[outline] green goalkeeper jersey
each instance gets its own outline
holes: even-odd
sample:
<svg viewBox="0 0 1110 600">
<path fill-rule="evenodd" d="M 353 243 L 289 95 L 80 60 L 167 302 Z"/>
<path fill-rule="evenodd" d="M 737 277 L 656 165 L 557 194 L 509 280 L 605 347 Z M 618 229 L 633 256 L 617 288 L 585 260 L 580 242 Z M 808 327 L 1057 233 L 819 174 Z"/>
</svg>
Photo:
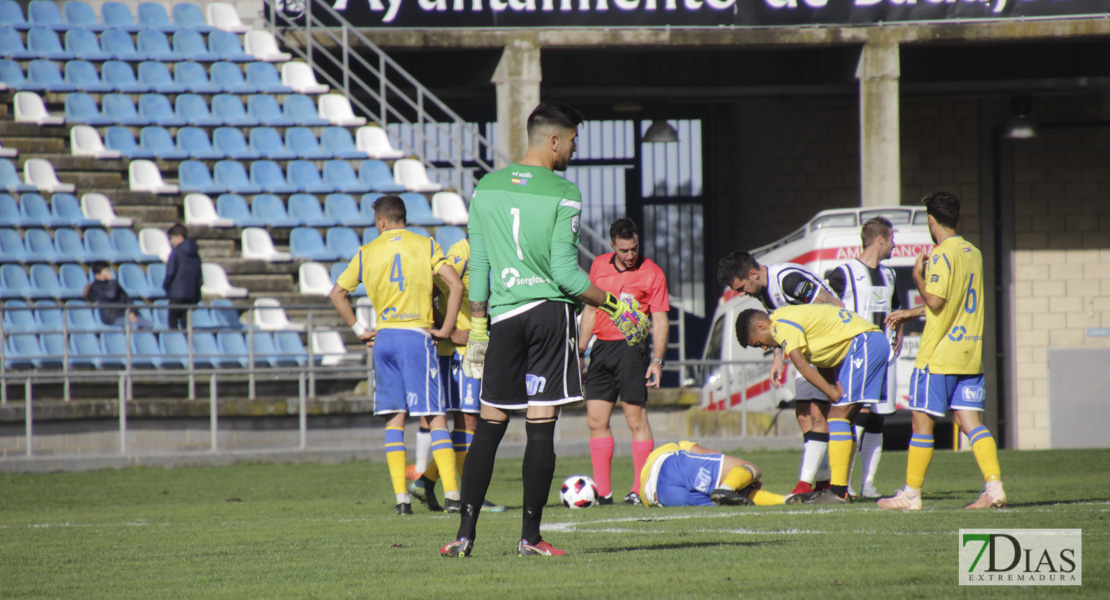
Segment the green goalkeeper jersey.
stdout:
<svg viewBox="0 0 1110 600">
<path fill-rule="evenodd" d="M 470 208 L 468 230 L 471 246 L 471 270 L 469 298 L 472 302 L 489 301 L 489 315 L 494 321 L 500 315 L 525 309 L 544 300 L 576 303 L 575 298 L 589 288 L 588 276 L 579 269 L 577 262 L 581 206 L 581 196 L 577 186 L 543 167 L 514 164 L 484 176 L 475 189 Z"/>
</svg>

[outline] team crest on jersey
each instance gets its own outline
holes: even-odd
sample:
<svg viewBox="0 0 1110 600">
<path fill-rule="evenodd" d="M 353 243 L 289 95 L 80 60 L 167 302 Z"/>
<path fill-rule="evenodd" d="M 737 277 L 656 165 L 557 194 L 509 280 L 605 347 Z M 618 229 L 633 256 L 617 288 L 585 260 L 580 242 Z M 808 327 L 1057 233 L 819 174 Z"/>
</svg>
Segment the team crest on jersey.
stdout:
<svg viewBox="0 0 1110 600">
<path fill-rule="evenodd" d="M 571 222 L 571 229 L 573 233 L 577 235 L 580 230 L 580 215 L 573 215 Z"/>
</svg>

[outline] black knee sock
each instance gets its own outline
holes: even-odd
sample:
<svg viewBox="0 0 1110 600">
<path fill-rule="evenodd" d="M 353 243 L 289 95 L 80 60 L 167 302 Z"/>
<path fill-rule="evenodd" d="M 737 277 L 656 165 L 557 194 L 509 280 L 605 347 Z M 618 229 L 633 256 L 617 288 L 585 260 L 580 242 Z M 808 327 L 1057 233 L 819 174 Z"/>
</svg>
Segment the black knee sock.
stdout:
<svg viewBox="0 0 1110 600">
<path fill-rule="evenodd" d="M 522 538 L 531 544 L 537 543 L 541 540 L 540 531 L 543 509 L 548 499 L 556 462 L 554 442 L 555 419 L 538 422 L 527 421 L 526 425 L 527 443 L 522 467 L 523 497 Z"/>
<path fill-rule="evenodd" d="M 470 448 L 465 459 L 463 471 L 467 475 L 463 478 L 460 492 L 461 498 L 460 525 L 457 538 L 465 537 L 473 541 L 476 534 L 476 523 L 491 480 L 497 450 L 507 428 L 507 421 L 491 421 L 480 418 L 476 427 Z"/>
</svg>

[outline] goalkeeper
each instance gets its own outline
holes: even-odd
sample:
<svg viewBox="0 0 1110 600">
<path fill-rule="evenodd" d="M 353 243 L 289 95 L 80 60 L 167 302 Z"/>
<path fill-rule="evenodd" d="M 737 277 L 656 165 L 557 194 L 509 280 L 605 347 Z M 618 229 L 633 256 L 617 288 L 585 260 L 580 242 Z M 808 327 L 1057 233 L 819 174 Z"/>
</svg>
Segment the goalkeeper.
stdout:
<svg viewBox="0 0 1110 600">
<path fill-rule="evenodd" d="M 592 285 L 577 265 L 581 204 L 580 192 L 576 186 L 553 172 L 565 170 L 576 149 L 577 126 L 584 120 L 576 110 L 560 103 L 544 102 L 533 111 L 527 121 L 528 148 L 522 160 L 485 176 L 476 187 L 471 203 L 468 230 L 471 246 L 471 328 L 463 367 L 467 375 L 482 379 L 480 416 L 464 466 L 459 529 L 455 540 L 439 549 L 444 556 L 465 557 L 471 554 L 480 510 L 492 476 L 496 452 L 507 428 L 510 411 L 526 411 L 526 446 L 522 470 L 523 491 L 522 530 L 515 552 L 521 556 L 566 554 L 541 538 L 540 526 L 555 467 L 554 432 L 560 406 L 583 399 L 577 348 L 576 300 L 606 312 L 631 344 L 644 340 L 650 329 L 650 321 L 632 305 Z"/>
</svg>

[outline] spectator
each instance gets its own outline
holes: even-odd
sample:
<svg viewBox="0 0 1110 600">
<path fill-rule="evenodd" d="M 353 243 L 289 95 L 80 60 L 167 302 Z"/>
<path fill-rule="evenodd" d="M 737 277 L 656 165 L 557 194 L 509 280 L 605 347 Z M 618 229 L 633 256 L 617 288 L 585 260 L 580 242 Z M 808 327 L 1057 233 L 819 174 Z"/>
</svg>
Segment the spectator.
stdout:
<svg viewBox="0 0 1110 600">
<path fill-rule="evenodd" d="M 201 263 L 197 244 L 194 240 L 188 239 L 187 229 L 180 224 L 175 224 L 167 232 L 173 248 L 168 258 L 163 286 L 171 306 L 168 311 L 168 321 L 171 328 L 184 329 L 186 325 L 187 308 L 181 305 L 197 304 L 201 297 Z"/>
<path fill-rule="evenodd" d="M 98 305 L 102 304 L 109 305 L 99 309 L 99 314 L 102 322 L 108 325 L 120 327 L 125 327 L 128 319 L 130 319 L 132 328 L 143 329 L 151 329 L 151 322 L 140 318 L 128 309 L 120 305 L 130 304 L 132 300 L 115 278 L 112 270 L 107 263 L 99 261 L 92 264 L 91 268 L 94 275 L 94 280 L 85 286 L 81 296 L 87 301 Z"/>
</svg>

